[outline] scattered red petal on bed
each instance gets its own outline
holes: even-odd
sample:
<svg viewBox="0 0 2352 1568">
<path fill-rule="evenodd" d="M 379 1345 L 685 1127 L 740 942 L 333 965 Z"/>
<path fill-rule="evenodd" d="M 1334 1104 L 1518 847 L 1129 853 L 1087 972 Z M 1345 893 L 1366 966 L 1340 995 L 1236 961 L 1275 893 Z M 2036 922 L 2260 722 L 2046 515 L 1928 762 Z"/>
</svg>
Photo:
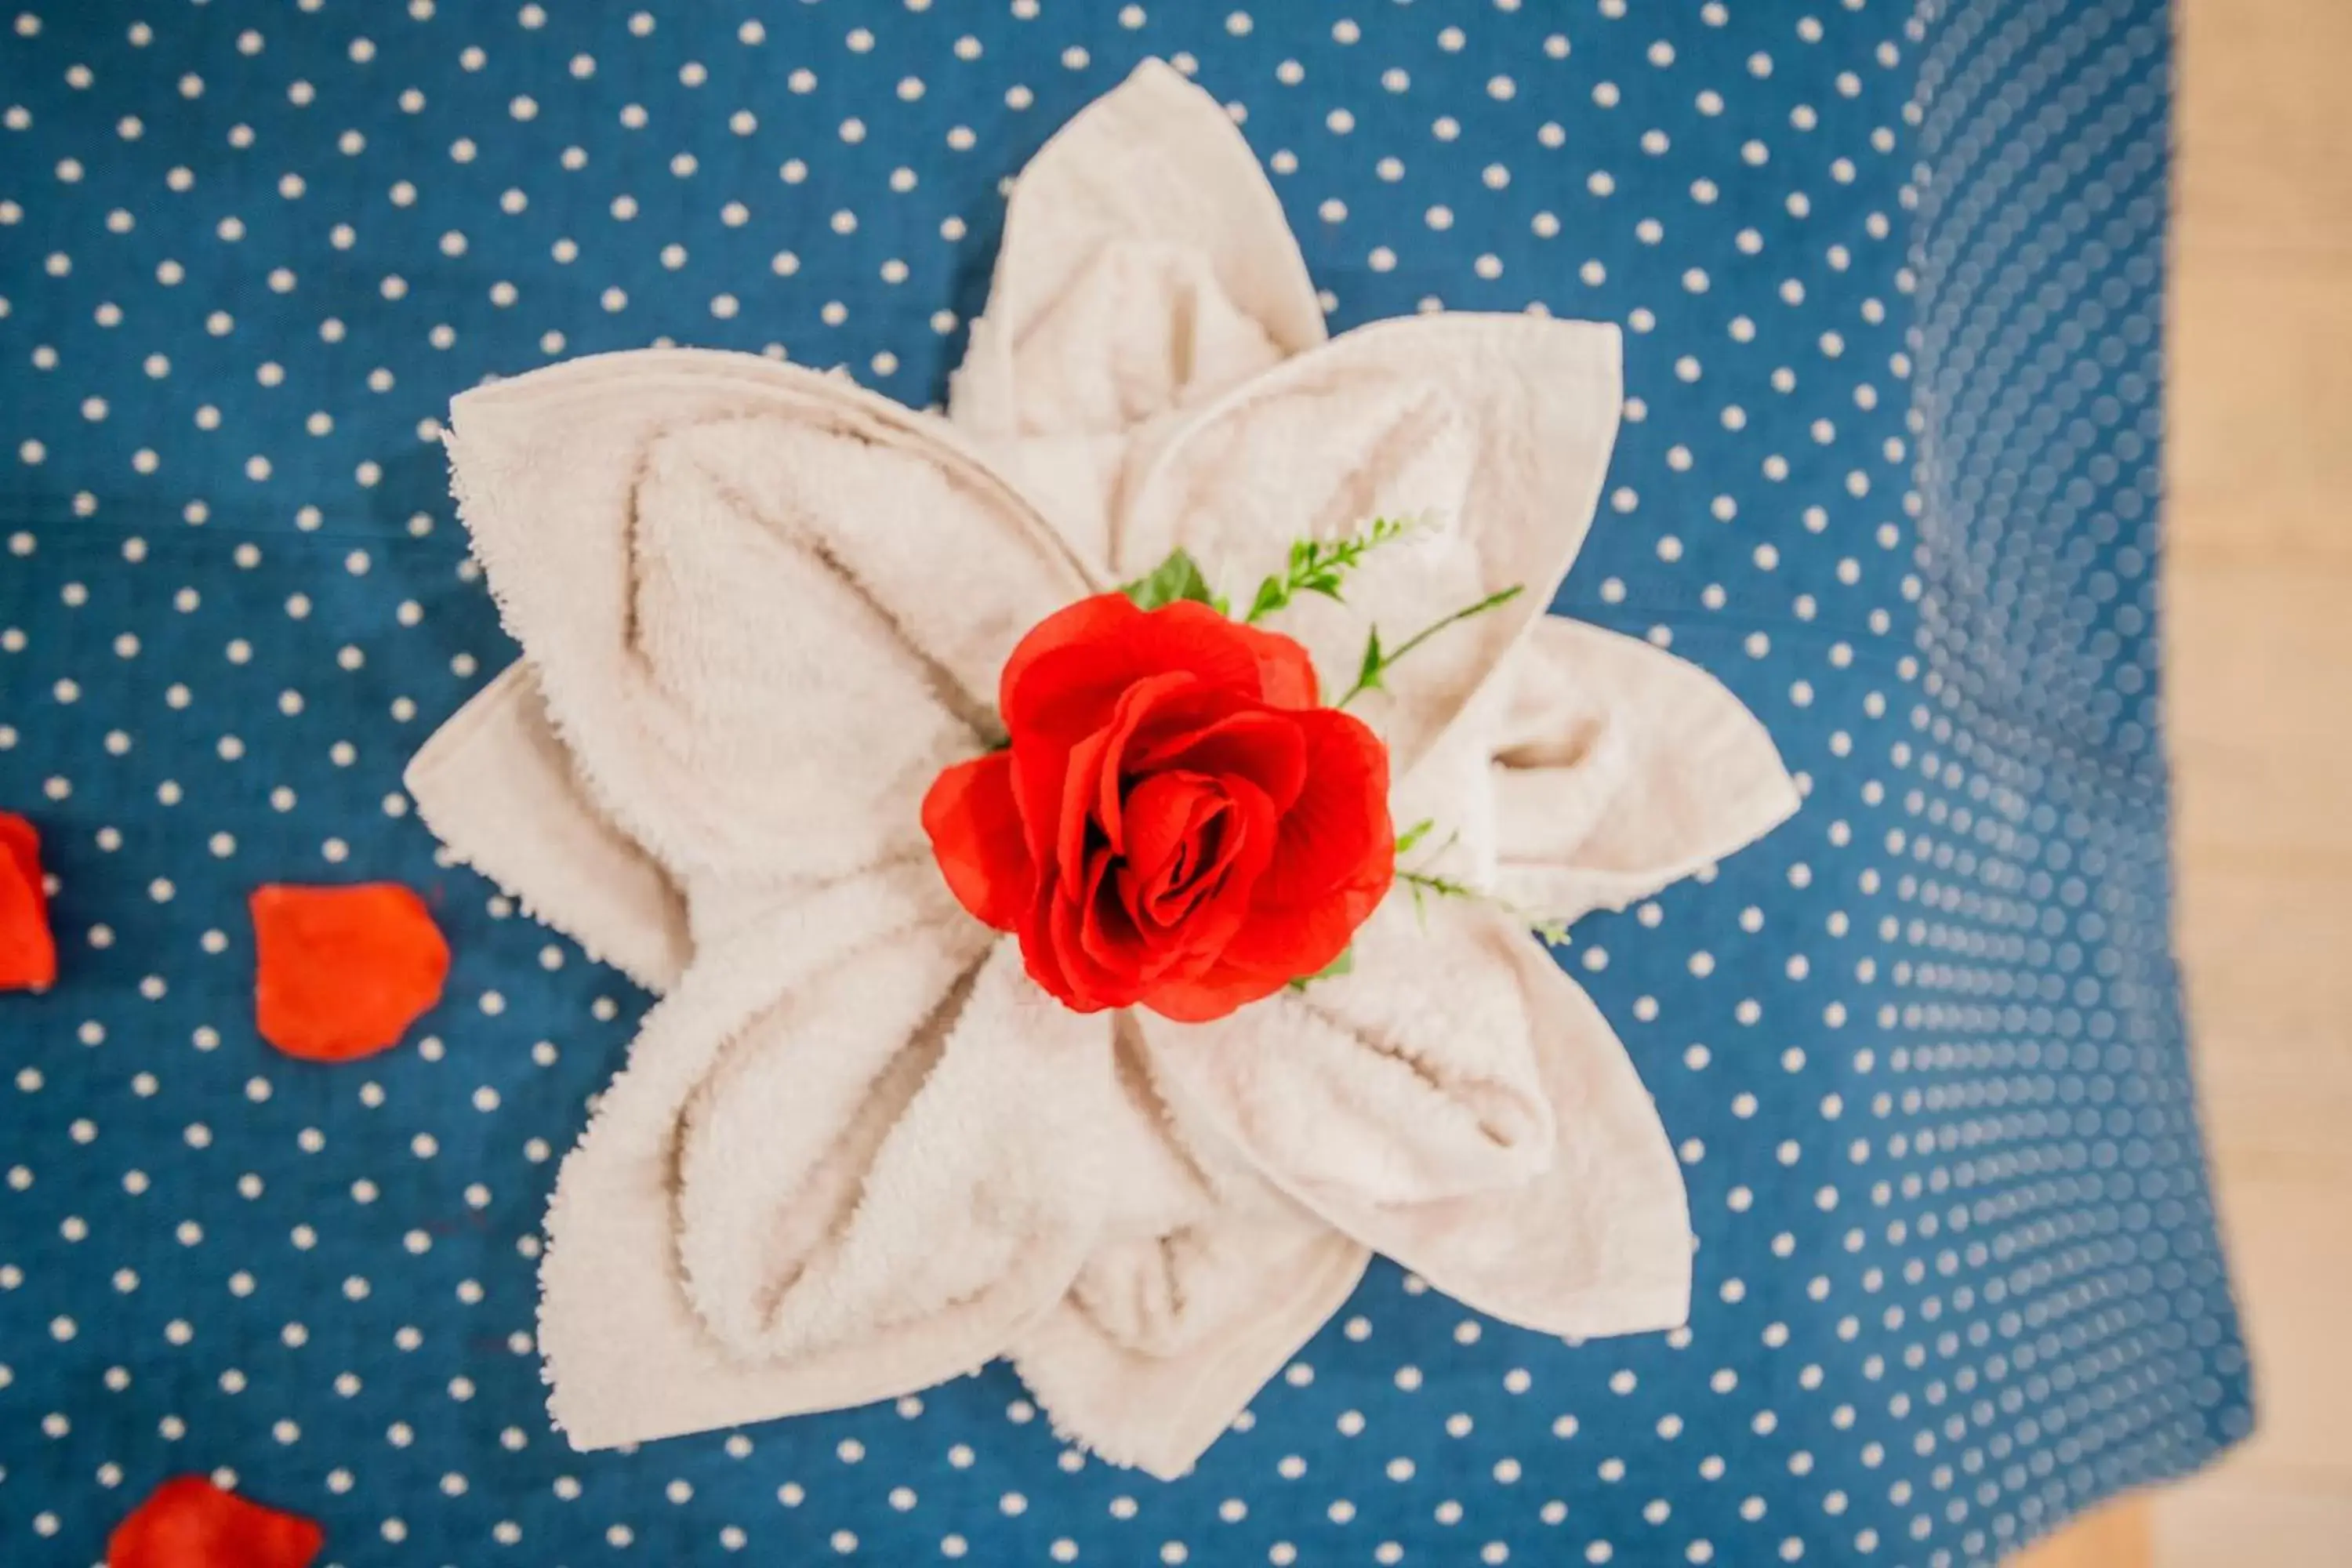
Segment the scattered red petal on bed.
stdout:
<svg viewBox="0 0 2352 1568">
<path fill-rule="evenodd" d="M 251 1502 L 198 1476 L 183 1476 L 164 1481 L 113 1531 L 107 1542 L 106 1568 L 309 1568 L 323 1543 L 323 1530 L 310 1520 Z"/>
<path fill-rule="evenodd" d="M 341 1062 L 391 1048 L 416 1018 L 439 1000 L 451 957 L 446 942 L 417 894 L 396 883 L 333 887 L 264 885 L 249 900 L 257 945 L 257 1024 L 262 1037 L 289 1055 L 308 1059 Z"/>
<path fill-rule="evenodd" d="M 55 946 L 48 923 L 37 831 L 21 816 L 0 812 L 0 990 L 44 989 L 54 984 L 56 973 Z"/>
</svg>

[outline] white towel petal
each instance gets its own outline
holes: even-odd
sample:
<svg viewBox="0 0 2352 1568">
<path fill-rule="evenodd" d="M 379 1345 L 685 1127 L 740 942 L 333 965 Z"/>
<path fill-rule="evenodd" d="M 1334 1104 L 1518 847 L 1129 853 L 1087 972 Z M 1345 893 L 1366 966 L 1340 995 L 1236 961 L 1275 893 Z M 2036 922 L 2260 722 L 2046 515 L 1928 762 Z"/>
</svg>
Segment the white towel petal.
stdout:
<svg viewBox="0 0 2352 1568">
<path fill-rule="evenodd" d="M 1511 904 L 1546 920 L 1572 920 L 1594 907 L 1622 908 L 1747 846 L 1794 814 L 1801 798 L 1765 728 L 1727 689 L 1699 667 L 1641 641 L 1572 620 L 1547 617 L 1511 658 L 1510 701 L 1495 733 L 1492 772 L 1498 848 L 1496 893 Z"/>
<path fill-rule="evenodd" d="M 1350 1293 L 1369 1258 L 1368 1251 L 1265 1183 L 1236 1151 L 1201 1123 L 1180 1123 L 1162 1100 L 1144 1057 L 1139 1019 L 1129 1015 L 1118 1030 L 1124 1104 L 1109 1136 L 1118 1175 L 1105 1231 L 1064 1300 L 1013 1347 L 1016 1366 L 1058 1429 L 1104 1458 L 1170 1479 L 1186 1469 Z"/>
<path fill-rule="evenodd" d="M 1401 889 L 1357 933 L 1351 973 L 1285 992 L 1216 1023 L 1194 1026 L 1146 1018 L 1152 1068 L 1181 1115 L 1199 1117 L 1244 1152 L 1276 1184 L 1347 1229 L 1337 1211 L 1515 1189 L 1545 1168 L 1551 1157 L 1554 1115 L 1537 1072 L 1523 992 L 1506 968 L 1503 935 L 1451 900 L 1433 903 L 1423 917 Z"/>
<path fill-rule="evenodd" d="M 1216 101 L 1161 61 L 1150 60 L 1052 137 L 1022 173 L 1012 195 L 985 318 L 973 323 L 971 345 L 952 385 L 952 417 L 982 437 L 1111 431 L 1226 387 L 1325 339 L 1322 313 L 1278 202 L 1244 140 Z"/>
<path fill-rule="evenodd" d="M 675 983 L 691 953 L 683 900 L 663 869 L 602 813 L 576 773 L 572 758 L 553 733 L 527 660 L 515 663 L 487 685 L 429 739 L 405 769 L 403 784 L 429 827 L 463 859 L 519 899 L 527 911 L 573 938 L 593 958 L 616 965 L 640 984 L 658 993 Z"/>
<path fill-rule="evenodd" d="M 1624 1332 L 1678 1324 L 1687 1310 L 1690 1231 L 1680 1172 L 1654 1105 L 1608 1024 L 1530 935 L 1489 905 L 1433 900 L 1420 920 L 1399 895 L 1363 930 L 1354 972 L 1208 1026 L 1150 1025 L 1152 1058 L 1176 1101 L 1196 1109 L 1240 1143 L 1268 1176 L 1336 1226 L 1469 1305 L 1525 1327 L 1580 1335 Z"/>
<path fill-rule="evenodd" d="M 749 908 L 793 879 L 835 877 L 920 845 L 916 805 L 938 769 L 983 745 L 1002 658 L 1025 628 L 1090 586 L 1041 520 L 960 446 L 945 426 L 832 378 L 746 356 L 674 351 L 602 356 L 476 390 L 456 401 L 450 442 L 460 505 L 507 621 L 533 665 L 550 715 L 604 814 L 672 872 L 688 894 L 698 929 L 713 921 L 712 900 Z"/>
<path fill-rule="evenodd" d="M 1057 1428 L 1103 1458 L 1171 1480 L 1186 1471 L 1354 1291 L 1370 1256 L 1364 1247 L 1301 1210 L 1253 1212 L 1229 1206 L 1167 1238 L 1098 1247 L 1069 1297 L 1024 1335 L 1013 1351 L 1019 1372 Z M 1138 1311 L 1201 1293 L 1211 1297 L 1214 1308 L 1189 1307 L 1192 1332 L 1181 1342 L 1153 1342 L 1130 1321 L 1107 1322 L 1103 1300 L 1117 1291 L 1130 1292 Z"/>
<path fill-rule="evenodd" d="M 891 1396 L 977 1368 L 1065 1292 L 1099 1225 L 1109 1054 L 1105 1022 L 1065 1013 L 1019 980 L 1017 955 L 958 914 L 929 875 L 860 876 L 773 911 L 704 953 L 648 1023 L 562 1173 L 551 1210 L 541 1324 L 556 1419 L 577 1447 L 594 1447 Z"/>
<path fill-rule="evenodd" d="M 1166 65 L 1152 59 L 1066 125 L 1036 153 L 1013 187 L 986 314 L 971 323 L 966 358 L 951 382 L 950 416 L 981 444 L 1089 563 L 1108 560 L 1111 509 L 1130 456 L 1182 409 L 1215 396 L 1327 337 L 1321 310 L 1278 202 L 1241 134 L 1217 102 Z"/>
<path fill-rule="evenodd" d="M 1016 946 L 997 939 L 975 960 L 964 941 L 882 942 L 835 972 L 817 976 L 735 1032 L 682 1114 L 678 1161 L 680 1248 L 688 1291 L 713 1332 L 740 1356 L 788 1356 L 971 1314 L 989 1316 L 989 1292 L 1070 1278 L 1075 1246 L 1091 1239 L 1106 1190 L 1101 1153 L 1109 1082 L 1108 1020 L 1066 1011 L 1025 981 Z"/>
<path fill-rule="evenodd" d="M 1517 586 L 1517 600 L 1447 629 L 1419 648 L 1355 709 L 1387 738 L 1401 778 L 1460 712 L 1525 627 L 1541 614 L 1580 545 L 1600 493 L 1621 410 L 1620 336 L 1613 326 L 1512 316 L 1447 314 L 1375 323 L 1294 358 L 1177 423 L 1149 459 L 1133 463 L 1111 552 L 1114 572 L 1134 576 L 1182 545 L 1244 609 L 1260 577 L 1280 573 L 1293 541 L 1346 536 L 1379 517 L 1426 520 L 1411 539 L 1376 550 L 1346 579 L 1344 605 L 1308 594 L 1266 623 L 1307 645 L 1333 700 L 1355 680 L 1369 631 L 1377 626 L 1388 648 L 1486 595 Z"/>
</svg>

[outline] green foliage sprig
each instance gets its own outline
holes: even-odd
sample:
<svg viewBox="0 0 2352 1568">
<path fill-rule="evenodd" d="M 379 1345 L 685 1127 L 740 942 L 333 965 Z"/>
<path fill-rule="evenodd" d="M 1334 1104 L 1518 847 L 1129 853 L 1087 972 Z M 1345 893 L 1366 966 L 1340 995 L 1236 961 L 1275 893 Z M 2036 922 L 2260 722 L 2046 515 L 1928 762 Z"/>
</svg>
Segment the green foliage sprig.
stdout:
<svg viewBox="0 0 2352 1568">
<path fill-rule="evenodd" d="M 1285 573 L 1265 577 L 1260 584 L 1244 620 L 1249 625 L 1287 606 L 1300 594 L 1313 593 L 1342 603 L 1345 574 L 1355 569 L 1372 550 L 1405 537 L 1423 526 L 1422 520 L 1380 518 L 1358 533 L 1330 541 L 1301 540 L 1291 544 Z"/>
<path fill-rule="evenodd" d="M 1400 868 L 1395 874 L 1397 881 L 1410 889 L 1418 916 L 1426 917 L 1426 900 L 1433 898 L 1455 899 L 1490 903 L 1507 914 L 1526 920 L 1536 935 L 1550 946 L 1564 945 L 1569 940 L 1567 921 L 1538 919 L 1527 911 L 1465 881 L 1425 870 Z M 1395 850 L 1400 859 L 1412 851 L 1435 828 L 1434 819 L 1423 819 L 1399 837 Z M 1457 833 L 1452 834 L 1431 855 L 1432 861 L 1441 857 L 1459 840 Z"/>
<path fill-rule="evenodd" d="M 1410 653 L 1445 628 L 1509 603 L 1523 592 L 1523 584 L 1514 584 L 1438 619 L 1392 648 L 1383 648 L 1377 626 L 1370 630 L 1355 683 L 1331 706 L 1342 708 L 1367 690 L 1384 690 L 1387 672 Z"/>
</svg>

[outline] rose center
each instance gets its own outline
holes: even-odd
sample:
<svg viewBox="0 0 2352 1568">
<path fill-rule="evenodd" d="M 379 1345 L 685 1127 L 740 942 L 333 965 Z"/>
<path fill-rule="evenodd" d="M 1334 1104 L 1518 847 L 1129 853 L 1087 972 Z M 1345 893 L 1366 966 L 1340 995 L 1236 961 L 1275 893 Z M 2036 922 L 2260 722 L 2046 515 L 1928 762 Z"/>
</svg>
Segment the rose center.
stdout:
<svg viewBox="0 0 2352 1568">
<path fill-rule="evenodd" d="M 1232 795 L 1220 780 L 1184 770 L 1121 780 L 1118 834 L 1107 837 L 1097 851 L 1112 861 L 1104 886 L 1140 931 L 1170 932 L 1183 923 L 1204 900 L 1213 900 L 1229 879 L 1243 827 Z"/>
</svg>

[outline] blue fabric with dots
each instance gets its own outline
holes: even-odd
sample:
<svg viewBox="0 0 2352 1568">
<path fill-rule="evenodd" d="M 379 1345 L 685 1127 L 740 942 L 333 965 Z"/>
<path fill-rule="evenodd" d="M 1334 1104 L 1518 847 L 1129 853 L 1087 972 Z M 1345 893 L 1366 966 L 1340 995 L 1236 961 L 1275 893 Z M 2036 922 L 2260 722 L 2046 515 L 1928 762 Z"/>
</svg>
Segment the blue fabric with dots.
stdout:
<svg viewBox="0 0 2352 1568">
<path fill-rule="evenodd" d="M 325 1522 L 335 1564 L 1052 1563 L 1984 1563 L 2116 1489 L 2197 1467 L 2251 1424 L 2245 1364 L 2206 1188 L 2172 963 L 2154 605 L 2168 47 L 2163 0 L 1282 0 L 515 3 L 511 0 L 17 0 L 0 30 L 0 798 L 46 834 L 64 978 L 47 996 L 0 995 L 0 1563 L 89 1564 L 110 1524 L 165 1474 L 205 1470 Z M 937 399 L 983 291 L 1008 174 L 1145 54 L 1172 58 L 1244 114 L 1339 327 L 1438 303 L 1624 322 L 1628 411 L 1602 513 L 1558 607 L 1664 642 L 1723 676 L 1764 719 L 1809 791 L 1801 816 L 1706 879 L 1579 928 L 1565 954 L 1622 1034 L 1684 1155 L 1700 1247 L 1687 1331 L 1576 1346 L 1485 1321 L 1385 1265 L 1186 1480 L 1162 1485 L 1064 1451 L 1003 1366 L 893 1405 L 581 1457 L 548 1431 L 531 1337 L 537 1225 L 561 1156 L 646 1001 L 436 853 L 397 791 L 411 750 L 510 657 L 450 509 L 435 423 L 456 391 L 562 355 L 668 341 L 790 353 L 919 404 Z M 424 889 L 457 952 L 448 997 L 397 1053 L 339 1068 L 288 1061 L 255 1037 L 246 891 L 257 881 L 367 879 Z"/>
</svg>

